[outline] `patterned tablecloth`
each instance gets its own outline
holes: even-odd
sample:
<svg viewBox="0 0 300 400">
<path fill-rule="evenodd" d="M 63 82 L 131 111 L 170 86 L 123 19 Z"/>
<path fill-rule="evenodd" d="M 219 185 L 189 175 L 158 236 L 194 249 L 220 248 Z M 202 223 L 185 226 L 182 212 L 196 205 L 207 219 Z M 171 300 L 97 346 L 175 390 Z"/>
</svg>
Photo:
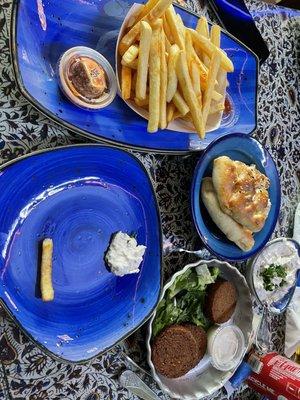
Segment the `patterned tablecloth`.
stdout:
<svg viewBox="0 0 300 400">
<path fill-rule="evenodd" d="M 300 144 L 300 77 L 299 54 L 300 12 L 290 10 L 269 5 L 258 0 L 247 0 L 246 2 L 270 51 L 270 57 L 261 69 L 259 77 L 258 106 L 258 126 L 254 136 L 268 148 L 276 163 L 280 174 L 282 189 L 282 204 L 276 231 L 274 236 L 287 235 L 291 233 L 294 210 L 300 195 L 299 184 Z M 122 368 L 126 367 L 126 362 L 115 349 L 102 356 L 83 364 L 77 365 L 60 362 L 48 356 L 26 337 L 14 323 L 3 312 L 0 316 L 0 399 L 29 400 L 58 399 L 71 400 L 80 399 L 87 400 L 108 399 L 113 400 L 138 399 L 118 384 L 118 376 Z M 11 0 L 0 0 L 0 159 L 2 163 L 35 150 L 86 141 L 73 133 L 58 126 L 36 111 L 20 94 L 14 80 L 9 51 L 9 41 Z M 189 209 L 189 190 L 194 167 L 199 155 L 195 154 L 183 157 L 135 153 L 146 167 L 152 177 L 158 196 L 165 240 L 169 243 L 190 249 L 197 248 L 198 243 Z M 133 358 L 146 367 L 142 328 L 137 334 L 127 340 L 127 345 Z M 165 260 L 165 278 L 193 259 L 185 255 L 169 255 Z M 284 335 L 284 316 L 273 320 L 272 339 L 274 348 L 282 352 Z M 205 4 L 205 0 L 189 0 L 186 6 L 197 12 L 203 12 L 213 18 Z M 252 399 L 261 398 L 248 389 L 243 387 L 232 399 Z M 220 391 L 210 398 L 225 399 L 226 395 Z M 168 398 L 159 392 L 161 399 Z M 149 377 L 145 376 L 145 380 L 151 384 Z"/>
</svg>

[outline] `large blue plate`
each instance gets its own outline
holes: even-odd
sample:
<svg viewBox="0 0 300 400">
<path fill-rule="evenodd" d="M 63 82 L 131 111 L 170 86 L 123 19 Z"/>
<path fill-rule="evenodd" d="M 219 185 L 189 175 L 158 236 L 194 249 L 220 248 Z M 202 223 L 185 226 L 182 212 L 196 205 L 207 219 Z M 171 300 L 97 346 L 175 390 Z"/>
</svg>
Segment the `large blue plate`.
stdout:
<svg viewBox="0 0 300 400">
<path fill-rule="evenodd" d="M 280 182 L 276 166 L 271 156 L 265 148 L 255 139 L 246 135 L 237 133 L 219 139 L 209 145 L 200 158 L 196 166 L 191 191 L 191 203 L 194 222 L 198 232 L 204 244 L 209 250 L 220 258 L 233 261 L 238 261 L 247 259 L 251 257 L 263 248 L 269 239 L 273 232 L 279 215 L 281 196 Z M 235 160 L 243 162 L 249 165 L 255 164 L 257 169 L 267 176 L 270 180 L 269 195 L 271 206 L 269 214 L 264 226 L 260 232 L 254 233 L 255 244 L 250 251 L 245 252 L 240 249 L 232 242 L 227 239 L 223 233 L 219 230 L 210 217 L 201 199 L 201 187 L 202 179 L 207 176 L 212 176 L 213 159 L 223 155 Z"/>
<path fill-rule="evenodd" d="M 156 305 L 160 293 L 161 279 L 161 243 L 160 220 L 155 196 L 149 177 L 140 162 L 135 157 L 123 151 L 97 145 L 73 146 L 35 154 L 21 159 L 4 167 L 0 174 L 0 270 L 1 276 L 0 297 L 11 314 L 34 340 L 57 356 L 72 361 L 86 360 L 109 348 L 141 325 L 147 318 Z M 137 233 L 137 242 L 147 246 L 140 273 L 118 278 L 107 270 L 103 258 L 112 234 L 120 230 L 129 233 Z M 52 237 L 54 244 L 53 267 L 53 278 L 55 293 L 54 301 L 46 303 L 39 298 L 39 243 L 46 237 Z"/>
<path fill-rule="evenodd" d="M 59 90 L 56 75 L 56 64 L 61 54 L 71 47 L 82 45 L 96 49 L 105 55 L 114 66 L 115 46 L 120 27 L 127 12 L 134 1 L 104 0 L 53 0 L 49 1 L 33 0 L 20 0 L 15 2 L 12 25 L 12 55 L 14 62 L 16 78 L 23 95 L 41 111 L 57 122 L 80 133 L 96 139 L 128 147 L 133 147 L 144 150 L 179 153 L 205 148 L 211 141 L 223 135 L 238 131 L 250 134 L 256 127 L 256 99 L 258 64 L 257 56 L 226 32 L 222 33 L 222 46 L 234 63 L 235 72 L 228 75 L 229 85 L 228 92 L 233 104 L 234 114 L 224 120 L 220 128 L 208 134 L 205 140 L 199 140 L 196 134 L 190 134 L 165 130 L 150 135 L 146 130 L 146 121 L 129 108 L 118 95 L 111 105 L 97 112 L 92 112 L 80 109 L 66 100 Z M 195 27 L 198 17 L 178 7 L 178 10 L 186 26 Z"/>
</svg>

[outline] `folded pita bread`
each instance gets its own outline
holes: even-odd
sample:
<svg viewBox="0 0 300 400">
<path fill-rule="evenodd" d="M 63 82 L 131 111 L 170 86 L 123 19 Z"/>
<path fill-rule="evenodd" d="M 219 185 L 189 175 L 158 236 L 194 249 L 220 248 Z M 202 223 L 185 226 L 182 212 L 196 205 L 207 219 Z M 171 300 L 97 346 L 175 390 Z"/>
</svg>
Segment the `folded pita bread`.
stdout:
<svg viewBox="0 0 300 400">
<path fill-rule="evenodd" d="M 216 192 L 221 209 L 227 214 L 232 217 L 235 221 L 244 226 L 253 232 L 257 232 L 262 229 L 268 216 L 270 208 L 270 203 L 268 190 L 270 183 L 268 178 L 263 174 L 253 165 L 248 165 L 239 161 L 234 161 L 225 155 L 214 159 L 213 171 L 212 176 L 214 188 Z"/>
<path fill-rule="evenodd" d="M 220 207 L 216 193 L 213 185 L 212 178 L 206 178 L 202 179 L 201 193 L 201 197 L 204 204 L 207 209 L 209 214 L 214 222 L 218 227 L 226 236 L 229 240 L 235 243 L 238 247 L 244 251 L 249 251 L 253 247 L 254 243 L 252 232 L 238 223 L 231 217 L 223 212 Z"/>
</svg>

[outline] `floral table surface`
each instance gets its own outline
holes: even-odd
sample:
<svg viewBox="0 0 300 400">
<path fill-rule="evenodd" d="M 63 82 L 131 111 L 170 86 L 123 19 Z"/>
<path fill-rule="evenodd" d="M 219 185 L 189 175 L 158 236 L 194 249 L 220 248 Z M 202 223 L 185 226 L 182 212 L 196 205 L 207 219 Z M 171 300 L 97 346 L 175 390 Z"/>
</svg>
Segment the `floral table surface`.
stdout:
<svg viewBox="0 0 300 400">
<path fill-rule="evenodd" d="M 299 183 L 300 153 L 300 55 L 300 12 L 268 5 L 258 0 L 245 0 L 270 51 L 270 57 L 261 69 L 259 77 L 258 106 L 258 127 L 253 135 L 269 149 L 277 165 L 280 174 L 282 189 L 282 204 L 279 218 L 274 236 L 290 235 L 295 207 L 300 198 Z M 101 399 L 120 400 L 137 398 L 119 385 L 118 376 L 121 370 L 129 365 L 116 347 L 105 355 L 81 365 L 62 363 L 47 355 L 26 337 L 2 310 L 0 317 L 0 399 L 28 400 L 59 399 L 74 399 L 93 400 Z M 36 111 L 21 95 L 14 80 L 9 51 L 9 41 L 11 6 L 11 0 L 0 0 L 0 159 L 2 163 L 35 150 L 86 141 L 73 133 L 58 126 Z M 144 164 L 152 177 L 158 196 L 162 219 L 165 243 L 190 249 L 197 248 L 198 243 L 189 209 L 189 189 L 194 166 L 199 155 L 195 154 L 183 157 L 135 153 Z M 126 349 L 137 362 L 147 368 L 143 343 L 144 327 L 137 334 L 126 341 Z M 282 352 L 284 336 L 284 316 L 273 320 L 272 339 L 274 349 Z M 188 256 L 170 255 L 165 258 L 164 274 L 165 278 L 191 260 Z M 197 12 L 203 12 L 213 19 L 203 0 L 188 0 L 186 6 Z M 243 386 L 231 399 L 256 399 L 261 397 Z M 228 398 L 224 392 L 220 391 L 210 399 L 223 399 Z M 146 374 L 143 378 L 154 388 L 153 382 Z M 155 387 L 161 399 L 168 399 Z"/>
</svg>

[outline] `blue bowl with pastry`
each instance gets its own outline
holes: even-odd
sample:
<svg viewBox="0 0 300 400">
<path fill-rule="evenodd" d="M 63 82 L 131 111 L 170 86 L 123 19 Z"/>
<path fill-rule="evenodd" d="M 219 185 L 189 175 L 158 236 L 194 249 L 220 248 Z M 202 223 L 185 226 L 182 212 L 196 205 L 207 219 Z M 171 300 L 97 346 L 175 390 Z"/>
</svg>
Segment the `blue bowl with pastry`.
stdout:
<svg viewBox="0 0 300 400">
<path fill-rule="evenodd" d="M 245 260 L 257 253 L 266 244 L 273 232 L 278 218 L 281 197 L 279 176 L 274 161 L 266 149 L 255 139 L 241 133 L 237 133 L 219 138 L 209 145 L 198 162 L 195 169 L 191 192 L 191 204 L 193 217 L 196 228 L 201 239 L 208 250 L 220 258 L 235 261 Z"/>
</svg>

